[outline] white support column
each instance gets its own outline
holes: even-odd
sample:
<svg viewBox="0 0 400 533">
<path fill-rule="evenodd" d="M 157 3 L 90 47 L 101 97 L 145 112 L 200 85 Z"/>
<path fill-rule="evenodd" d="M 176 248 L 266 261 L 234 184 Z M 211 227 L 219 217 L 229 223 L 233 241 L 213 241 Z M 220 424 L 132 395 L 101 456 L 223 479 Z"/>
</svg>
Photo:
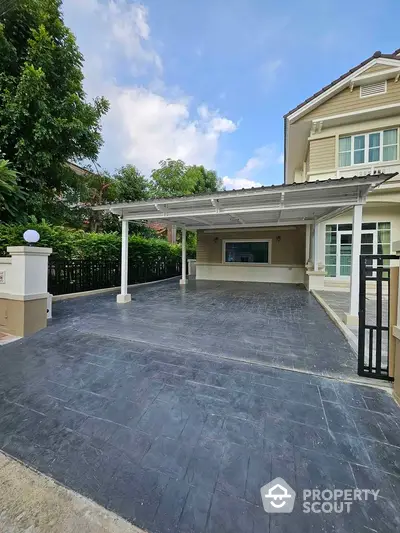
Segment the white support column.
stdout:
<svg viewBox="0 0 400 533">
<path fill-rule="evenodd" d="M 186 274 L 187 270 L 187 266 L 186 245 L 186 228 L 183 227 L 181 231 L 182 231 L 182 241 L 181 245 L 182 251 L 182 276 L 180 282 L 181 286 L 187 284 L 187 276 Z"/>
<path fill-rule="evenodd" d="M 128 282 L 128 227 L 129 223 L 128 220 L 122 220 L 122 238 L 121 261 L 121 293 L 117 295 L 117 303 L 127 303 L 131 301 L 131 295 L 127 292 Z"/>
<path fill-rule="evenodd" d="M 313 229 L 313 258 L 314 272 L 318 272 L 319 256 L 319 224 L 315 223 L 314 222 Z"/>
<path fill-rule="evenodd" d="M 305 265 L 307 266 L 310 260 L 310 253 L 311 233 L 311 228 L 310 224 L 307 224 L 306 227 L 306 235 L 305 254 Z"/>
<path fill-rule="evenodd" d="M 350 306 L 349 313 L 346 313 L 345 318 L 346 324 L 351 325 L 358 325 L 359 299 L 359 265 L 361 249 L 362 212 L 363 208 L 362 204 L 354 205 L 353 211 L 352 238 L 351 274 L 350 281 Z"/>
</svg>

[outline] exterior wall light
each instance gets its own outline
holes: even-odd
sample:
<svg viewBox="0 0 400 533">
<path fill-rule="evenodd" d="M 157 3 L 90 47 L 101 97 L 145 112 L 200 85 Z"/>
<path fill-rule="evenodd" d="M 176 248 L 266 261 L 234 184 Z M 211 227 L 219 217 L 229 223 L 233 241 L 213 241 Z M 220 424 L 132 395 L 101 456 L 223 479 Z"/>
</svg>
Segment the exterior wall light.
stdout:
<svg viewBox="0 0 400 533">
<path fill-rule="evenodd" d="M 26 242 L 31 246 L 39 241 L 40 237 L 40 235 L 36 230 L 28 229 L 23 233 L 23 237 L 25 241 Z"/>
</svg>

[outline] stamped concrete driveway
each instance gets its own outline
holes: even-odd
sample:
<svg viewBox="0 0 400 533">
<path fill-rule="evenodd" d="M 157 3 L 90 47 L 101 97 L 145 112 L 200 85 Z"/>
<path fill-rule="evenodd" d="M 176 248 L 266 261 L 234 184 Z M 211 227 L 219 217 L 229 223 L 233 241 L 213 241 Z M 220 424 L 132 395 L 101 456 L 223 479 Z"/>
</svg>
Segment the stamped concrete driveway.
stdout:
<svg viewBox="0 0 400 533">
<path fill-rule="evenodd" d="M 275 340 L 274 331 L 280 324 L 288 337 L 298 325 L 299 350 L 316 348 L 320 334 L 334 344 L 323 314 L 305 291 L 278 287 L 269 293 L 258 293 L 254 287 L 231 284 L 206 284 L 181 291 L 173 282 L 135 290 L 133 303 L 118 307 L 112 295 L 56 303 L 54 323 L 46 330 L 0 349 L 0 448 L 15 457 L 153 533 L 191 533 L 371 532 L 389 533 L 400 529 L 400 410 L 385 391 L 319 376 L 269 367 L 264 362 L 273 361 L 285 337 Z M 291 515 L 266 515 L 261 505 L 260 488 L 277 476 L 284 478 L 300 495 L 304 488 L 346 488 L 381 489 L 377 501 L 355 502 L 349 514 L 304 514 L 299 496 Z M 255 342 L 253 321 L 257 321 L 261 341 Z M 227 353 L 237 359 L 261 361 L 265 364 L 245 362 L 226 358 Z M 287 303 L 286 310 L 278 307 L 278 293 Z M 216 344 L 213 356 L 209 335 Z M 328 343 L 330 358 L 335 348 Z M 296 354 L 294 337 L 290 349 Z M 239 316 L 234 325 L 233 313 Z"/>
<path fill-rule="evenodd" d="M 331 376 L 350 376 L 355 379 L 357 359 L 346 340 L 315 299 L 302 286 L 279 284 L 234 282 L 191 281 L 185 288 L 179 288 L 178 282 L 174 280 L 134 290 L 132 304 L 118 307 L 111 296 L 95 299 L 78 299 L 57 304 L 54 315 L 60 319 L 71 318 L 78 329 L 85 332 L 112 336 L 121 339 L 141 341 L 163 348 L 182 349 L 199 353 L 264 364 L 287 369 L 311 372 Z"/>
</svg>

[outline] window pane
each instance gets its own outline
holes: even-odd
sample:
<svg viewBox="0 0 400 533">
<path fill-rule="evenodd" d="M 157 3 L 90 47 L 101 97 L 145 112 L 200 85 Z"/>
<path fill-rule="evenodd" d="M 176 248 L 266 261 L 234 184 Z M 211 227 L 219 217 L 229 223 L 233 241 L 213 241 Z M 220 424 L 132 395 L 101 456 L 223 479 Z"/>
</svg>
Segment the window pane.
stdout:
<svg viewBox="0 0 400 533">
<path fill-rule="evenodd" d="M 397 137 L 398 133 L 396 128 L 392 130 L 387 130 L 383 132 L 383 145 L 390 145 L 397 144 Z"/>
<path fill-rule="evenodd" d="M 326 233 L 326 244 L 336 244 L 336 233 Z"/>
<path fill-rule="evenodd" d="M 376 229 L 376 223 L 362 223 L 362 230 L 372 230 Z"/>
<path fill-rule="evenodd" d="M 345 234 L 341 235 L 341 244 L 351 244 L 352 242 L 352 234 Z"/>
<path fill-rule="evenodd" d="M 354 152 L 354 164 L 359 164 L 364 163 L 365 159 L 364 150 L 358 150 Z"/>
<path fill-rule="evenodd" d="M 377 247 L 378 253 L 378 254 L 385 255 L 390 255 L 390 244 L 378 244 L 378 249 Z"/>
<path fill-rule="evenodd" d="M 341 167 L 350 166 L 351 164 L 351 152 L 347 152 L 339 154 L 339 166 Z"/>
<path fill-rule="evenodd" d="M 338 227 L 339 231 L 343 231 L 352 230 L 352 224 L 339 224 Z"/>
<path fill-rule="evenodd" d="M 330 224 L 326 225 L 326 232 L 336 232 L 337 228 L 337 224 L 329 225 Z"/>
<path fill-rule="evenodd" d="M 378 229 L 390 229 L 391 225 L 391 223 L 389 222 L 379 222 L 378 225 Z"/>
<path fill-rule="evenodd" d="M 369 233 L 367 234 L 362 234 L 361 237 L 361 243 L 364 244 L 368 244 L 373 243 L 373 234 Z"/>
<path fill-rule="evenodd" d="M 371 148 L 380 146 L 380 133 L 373 133 L 369 135 L 369 147 Z"/>
<path fill-rule="evenodd" d="M 395 146 L 389 146 L 383 147 L 383 161 L 392 161 L 397 159 L 397 145 L 393 145 Z"/>
<path fill-rule="evenodd" d="M 369 255 L 373 254 L 373 245 L 371 244 L 364 244 L 362 245 L 361 246 L 361 255 Z"/>
<path fill-rule="evenodd" d="M 351 251 L 352 247 L 351 245 L 341 245 L 340 250 L 341 257 L 344 256 L 351 255 Z"/>
<path fill-rule="evenodd" d="M 380 157 L 380 148 L 372 148 L 370 149 L 369 150 L 369 162 L 374 162 L 379 161 Z"/>
<path fill-rule="evenodd" d="M 365 137 L 363 134 L 362 136 L 358 136 L 354 137 L 354 150 L 360 150 L 365 148 Z"/>
<path fill-rule="evenodd" d="M 351 257 L 347 256 L 348 257 L 341 257 L 340 266 L 340 275 L 343 276 L 350 276 L 351 272 Z"/>
<path fill-rule="evenodd" d="M 268 249 L 268 242 L 228 242 L 225 246 L 225 262 L 256 263 L 268 263 L 269 250 Z"/>
<path fill-rule="evenodd" d="M 326 245 L 325 249 L 325 253 L 328 254 L 336 254 L 336 245 L 334 244 L 332 245 Z"/>
<path fill-rule="evenodd" d="M 330 266 L 326 265 L 325 269 L 327 278 L 328 277 L 336 277 L 336 265 Z"/>
<path fill-rule="evenodd" d="M 351 137 L 349 136 L 347 137 L 340 137 L 339 140 L 339 152 L 343 152 L 350 151 L 351 149 Z"/>
<path fill-rule="evenodd" d="M 390 243 L 390 230 L 378 230 L 378 242 L 383 243 Z"/>
</svg>

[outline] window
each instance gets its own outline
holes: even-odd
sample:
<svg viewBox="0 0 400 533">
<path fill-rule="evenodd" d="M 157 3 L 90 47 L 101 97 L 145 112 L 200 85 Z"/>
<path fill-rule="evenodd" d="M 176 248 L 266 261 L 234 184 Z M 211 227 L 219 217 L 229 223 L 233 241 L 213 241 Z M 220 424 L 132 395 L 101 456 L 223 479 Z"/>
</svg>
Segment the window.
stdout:
<svg viewBox="0 0 400 533">
<path fill-rule="evenodd" d="M 325 269 L 328 277 L 349 277 L 351 273 L 352 235 L 352 224 L 326 224 L 325 243 Z M 361 255 L 389 255 L 391 250 L 391 227 L 390 222 L 366 222 L 362 223 L 361 246 Z"/>
<path fill-rule="evenodd" d="M 270 249 L 270 241 L 223 241 L 224 251 L 224 261 L 227 263 L 256 263 L 267 264 L 269 263 Z"/>
<path fill-rule="evenodd" d="M 367 134 L 339 137 L 339 167 L 344 167 L 369 163 L 393 161 L 398 159 L 398 129 L 391 129 L 378 132 L 373 132 Z"/>
</svg>

